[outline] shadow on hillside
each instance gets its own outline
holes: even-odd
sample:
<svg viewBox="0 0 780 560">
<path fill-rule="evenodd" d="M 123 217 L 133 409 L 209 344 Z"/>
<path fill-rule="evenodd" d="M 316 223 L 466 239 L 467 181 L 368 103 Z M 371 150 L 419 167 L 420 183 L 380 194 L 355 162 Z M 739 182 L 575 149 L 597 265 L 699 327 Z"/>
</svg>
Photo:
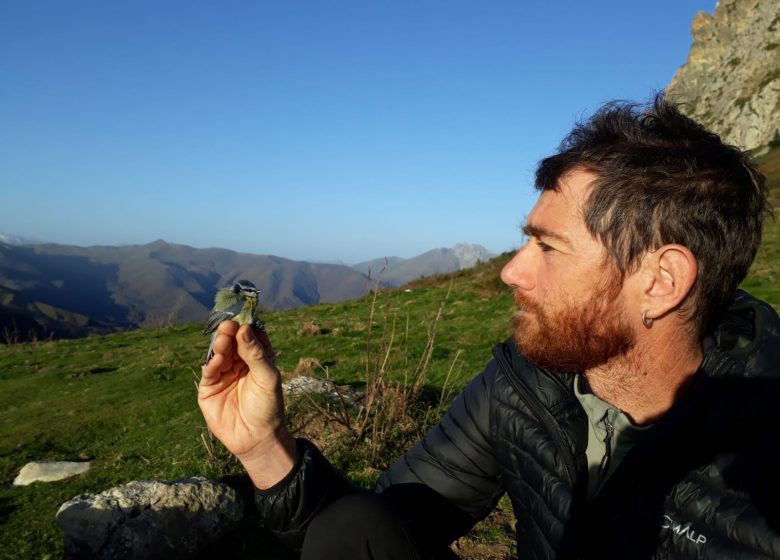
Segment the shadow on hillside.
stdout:
<svg viewBox="0 0 780 560">
<path fill-rule="evenodd" d="M 22 458 L 22 461 L 56 461 L 79 460 L 79 451 L 73 449 L 62 445 L 51 436 L 38 439 L 24 445 L 23 449 L 18 456 Z"/>
<path fill-rule="evenodd" d="M 4 524 L 15 510 L 18 509 L 18 506 L 11 503 L 9 499 L 4 497 L 0 497 L 0 525 Z"/>
</svg>

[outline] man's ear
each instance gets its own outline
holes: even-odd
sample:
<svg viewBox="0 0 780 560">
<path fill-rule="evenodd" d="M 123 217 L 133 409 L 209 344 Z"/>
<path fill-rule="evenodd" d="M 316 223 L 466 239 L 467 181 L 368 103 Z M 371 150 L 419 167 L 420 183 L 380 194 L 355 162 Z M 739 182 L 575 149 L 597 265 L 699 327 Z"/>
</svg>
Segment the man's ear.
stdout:
<svg viewBox="0 0 780 560">
<path fill-rule="evenodd" d="M 642 308 L 641 312 L 649 319 L 654 320 L 662 317 L 678 307 L 688 296 L 696 280 L 698 271 L 698 264 L 694 255 L 687 247 L 677 244 L 668 244 L 646 254 L 642 260 L 643 281 Z"/>
</svg>

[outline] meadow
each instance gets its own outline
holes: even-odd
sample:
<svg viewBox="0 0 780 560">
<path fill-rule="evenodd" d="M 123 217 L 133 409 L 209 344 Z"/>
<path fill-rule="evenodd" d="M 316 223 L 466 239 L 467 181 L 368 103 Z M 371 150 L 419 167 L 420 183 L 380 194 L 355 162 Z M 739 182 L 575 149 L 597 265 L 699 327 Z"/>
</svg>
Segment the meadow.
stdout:
<svg viewBox="0 0 780 560">
<path fill-rule="evenodd" d="M 37 341 L 0 347 L 0 558 L 62 558 L 62 535 L 53 518 L 60 504 L 81 493 L 96 493 L 136 479 L 174 479 L 194 475 L 218 478 L 241 474 L 240 466 L 209 436 L 196 403 L 196 383 L 208 340 L 201 335 L 201 325 L 182 325 L 69 340 Z M 346 421 L 323 401 L 300 398 L 290 404 L 290 422 L 299 433 L 319 440 L 338 468 L 354 479 L 369 484 L 394 457 L 439 417 L 449 400 L 488 362 L 491 347 L 508 336 L 513 305 L 510 294 L 497 278 L 501 267 L 511 255 L 507 253 L 474 269 L 423 279 L 398 289 L 384 290 L 357 300 L 265 314 L 264 318 L 279 354 L 278 363 L 286 379 L 300 372 L 385 396 L 394 407 L 376 412 L 384 418 L 377 430 L 353 414 Z M 743 288 L 779 307 L 780 227 L 773 221 L 767 227 L 760 254 Z M 32 460 L 91 460 L 92 468 L 85 474 L 58 482 L 19 487 L 11 485 L 21 466 Z M 501 557 L 479 547 L 494 546 L 503 554 L 513 549 L 508 529 L 511 520 L 505 502 L 498 514 L 476 528 L 462 544 L 463 557 Z M 288 557 L 253 523 L 240 536 L 220 544 L 224 558 Z M 780 147 L 757 159 L 769 178 L 776 204 L 780 185 Z"/>
<path fill-rule="evenodd" d="M 175 479 L 196 474 L 217 478 L 241 471 L 239 466 L 208 435 L 196 402 L 196 381 L 208 341 L 201 333 L 201 324 L 125 332 L 79 339 L 46 341 L 0 346 L 0 541 L 0 558 L 60 558 L 62 533 L 53 520 L 59 504 L 80 493 L 93 493 L 137 479 Z M 264 316 L 278 353 L 278 363 L 286 378 L 298 371 L 365 389 L 366 370 L 382 360 L 387 377 L 400 380 L 418 367 L 425 377 L 415 376 L 420 394 L 437 403 L 446 378 L 445 394 L 459 390 L 485 363 L 492 345 L 506 336 L 512 305 L 510 296 L 494 282 L 501 261 L 449 278 L 428 279 L 405 289 L 386 291 L 357 300 L 273 313 Z M 10 485 L 22 465 L 32 460 L 91 460 L 93 466 L 87 474 L 55 483 L 36 483 L 25 488 Z M 347 473 L 367 482 L 390 459 L 365 452 L 360 461 L 350 462 L 347 447 L 334 460 Z M 290 422 L 306 422 L 307 405 L 296 416 L 293 402 Z"/>
</svg>

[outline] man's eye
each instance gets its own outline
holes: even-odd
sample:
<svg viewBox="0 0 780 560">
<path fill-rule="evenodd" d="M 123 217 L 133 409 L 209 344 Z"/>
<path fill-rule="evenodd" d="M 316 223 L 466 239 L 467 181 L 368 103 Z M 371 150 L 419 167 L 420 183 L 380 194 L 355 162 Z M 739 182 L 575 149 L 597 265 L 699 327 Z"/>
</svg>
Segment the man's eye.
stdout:
<svg viewBox="0 0 780 560">
<path fill-rule="evenodd" d="M 554 248 L 545 243 L 541 241 L 537 241 L 537 246 L 544 252 L 550 252 L 555 250 Z"/>
</svg>

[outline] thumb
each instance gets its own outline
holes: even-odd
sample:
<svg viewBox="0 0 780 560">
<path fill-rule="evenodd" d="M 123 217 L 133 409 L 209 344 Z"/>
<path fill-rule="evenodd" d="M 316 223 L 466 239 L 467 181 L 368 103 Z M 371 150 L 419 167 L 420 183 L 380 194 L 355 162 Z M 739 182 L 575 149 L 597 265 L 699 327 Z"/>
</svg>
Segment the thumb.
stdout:
<svg viewBox="0 0 780 560">
<path fill-rule="evenodd" d="M 240 357 L 247 365 L 252 372 L 259 373 L 266 371 L 266 368 L 274 369 L 273 358 L 273 352 L 266 336 L 267 345 L 261 344 L 249 325 L 242 325 L 236 335 L 237 345 L 237 351 Z"/>
</svg>

